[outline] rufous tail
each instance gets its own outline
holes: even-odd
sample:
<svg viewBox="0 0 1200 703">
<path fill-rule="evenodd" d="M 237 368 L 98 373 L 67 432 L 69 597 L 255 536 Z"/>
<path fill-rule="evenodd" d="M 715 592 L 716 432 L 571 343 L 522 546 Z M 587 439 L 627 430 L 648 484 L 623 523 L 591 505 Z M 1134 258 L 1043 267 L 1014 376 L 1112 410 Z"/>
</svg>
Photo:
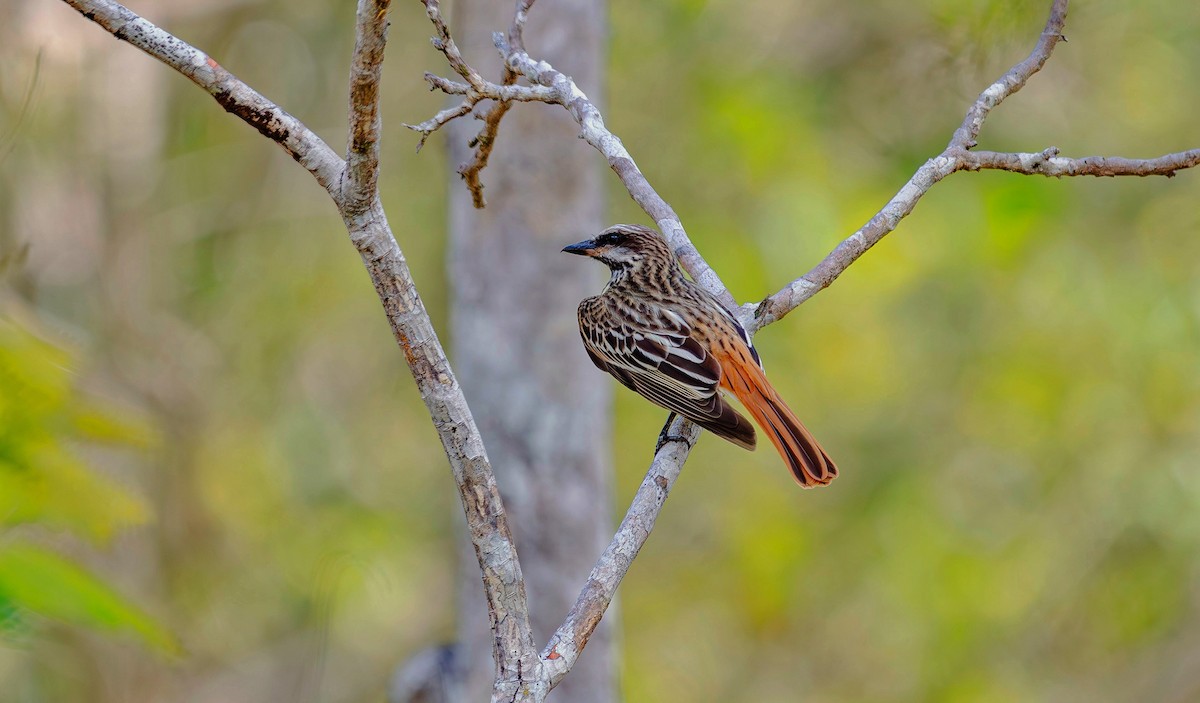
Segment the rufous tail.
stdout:
<svg viewBox="0 0 1200 703">
<path fill-rule="evenodd" d="M 839 473 L 834 463 L 770 384 L 759 366 L 748 358 L 740 359 L 727 357 L 728 363 L 722 363 L 723 373 L 721 384 L 737 398 L 760 426 L 788 465 L 796 482 L 804 489 L 829 484 Z"/>
</svg>

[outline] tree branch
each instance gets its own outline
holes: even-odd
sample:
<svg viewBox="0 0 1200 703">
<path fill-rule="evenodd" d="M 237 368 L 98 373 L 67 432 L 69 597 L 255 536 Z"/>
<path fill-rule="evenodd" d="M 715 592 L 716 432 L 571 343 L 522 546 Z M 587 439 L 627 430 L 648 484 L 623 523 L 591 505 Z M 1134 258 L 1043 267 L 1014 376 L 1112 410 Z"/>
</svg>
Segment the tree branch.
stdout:
<svg viewBox="0 0 1200 703">
<path fill-rule="evenodd" d="M 541 86 L 498 85 L 483 81 L 478 87 L 449 80 L 426 72 L 425 78 L 430 84 L 431 90 L 440 90 L 446 94 L 466 96 L 464 101 L 457 106 L 442 110 L 433 117 L 416 125 L 404 124 L 405 127 L 422 134 L 417 147 L 418 152 L 429 136 L 445 125 L 457 118 L 471 113 L 475 105 L 483 100 L 488 99 L 499 101 L 497 105 L 509 105 L 513 102 L 556 102 L 553 92 Z"/>
<path fill-rule="evenodd" d="M 548 689 L 530 626 L 523 576 L 494 475 L 479 432 L 384 213 L 378 193 L 379 141 L 378 91 L 386 32 L 387 0 L 359 0 L 358 37 L 351 67 L 349 165 L 303 124 L 229 73 L 205 54 L 111 0 L 63 0 L 116 37 L 130 43 L 180 72 L 209 92 L 225 108 L 286 149 L 329 192 L 365 265 L 449 459 L 483 578 L 493 634 L 497 674 L 494 692 L 495 700 L 543 700 Z"/>
<path fill-rule="evenodd" d="M 458 106 L 443 110 L 430 119 L 415 125 L 407 124 L 403 125 L 422 134 L 417 146 L 419 152 L 429 136 L 454 119 L 471 113 L 478 102 L 488 98 L 497 102 L 484 117 L 485 127 L 473 142 L 478 147 L 474 161 L 460 166 L 459 172 L 467 182 L 476 208 L 483 207 L 482 184 L 477 179 L 491 152 L 499 122 L 513 101 L 556 103 L 557 99 L 554 93 L 541 86 L 517 86 L 515 73 L 506 67 L 502 83 L 498 85 L 488 82 L 464 60 L 440 11 L 439 0 L 423 0 L 429 18 L 438 34 L 430 41 L 446 58 L 450 65 L 467 83 L 457 83 L 427 72 L 424 77 L 432 89 L 455 95 L 464 95 L 465 99 Z M 534 0 L 520 0 L 510 34 L 521 39 L 525 15 Z"/>
<path fill-rule="evenodd" d="M 960 169 L 972 171 L 988 169 L 1002 170 L 1029 175 L 1041 175 L 1051 177 L 1078 176 L 1112 177 L 1119 176 L 1150 176 L 1159 175 L 1171 178 L 1177 171 L 1200 166 L 1200 149 L 1169 154 L 1149 159 L 1134 159 L 1118 157 L 1091 156 L 1076 158 L 1061 157 L 1056 146 L 1036 153 L 1004 153 L 985 151 L 975 151 L 959 153 Z"/>
<path fill-rule="evenodd" d="M 1020 173 L 1059 176 L 1094 175 L 1173 175 L 1174 171 L 1196 166 L 1198 162 L 1195 150 L 1148 160 L 1134 160 L 1117 157 L 1089 157 L 1077 160 L 1058 157 L 1054 148 L 1035 154 L 1009 154 L 971 151 L 986 119 L 992 109 L 1018 90 L 1045 65 L 1056 45 L 1065 39 L 1062 33 L 1068 8 L 1068 0 L 1054 0 L 1046 24 L 1032 52 L 979 95 L 969 108 L 963 121 L 942 153 L 926 162 L 888 203 L 862 227 L 844 240 L 810 271 L 757 304 L 744 306 L 743 311 L 753 311 L 753 320 L 746 329 L 757 329 L 777 321 L 830 284 L 864 253 L 894 229 L 933 185 L 952 173 L 962 170 L 1001 169 Z"/>
<path fill-rule="evenodd" d="M 483 185 L 480 179 L 480 174 L 487 164 L 493 149 L 501 120 L 513 104 L 508 101 L 501 101 L 494 104 L 480 119 L 484 122 L 484 126 L 470 144 L 476 149 L 471 161 L 461 164 L 458 170 L 472 196 L 473 207 L 480 208 L 486 207 L 486 200 L 483 194 Z M 510 86 L 516 82 L 516 74 L 506 67 L 501 86 Z"/>
<path fill-rule="evenodd" d="M 349 106 L 349 132 L 347 154 L 346 180 L 343 186 L 343 200 L 348 208 L 361 212 L 367 208 L 377 188 L 379 168 L 381 120 L 379 110 L 379 91 L 388 28 L 387 14 L 391 0 L 359 0 L 356 16 L 356 42 L 351 63 Z"/>
<path fill-rule="evenodd" d="M 948 147 L 973 148 L 984 123 L 991 111 L 1008 97 L 1022 89 L 1027 81 L 1045 65 L 1059 41 L 1065 41 L 1062 31 L 1064 27 L 1068 8 L 1068 0 L 1053 0 L 1049 17 L 1036 45 L 1028 57 L 1014 66 L 980 94 L 968 110 L 961 125 L 953 134 Z"/>
<path fill-rule="evenodd" d="M 434 40 L 434 46 L 444 53 L 452 68 L 469 83 L 472 90 L 480 96 L 501 99 L 503 91 L 516 89 L 516 95 L 529 96 L 532 100 L 564 106 L 581 126 L 580 136 L 602 153 L 636 202 L 652 217 L 693 279 L 717 296 L 731 309 L 737 307 L 734 299 L 712 268 L 704 260 L 688 238 L 677 215 L 651 186 L 619 139 L 606 128 L 600 112 L 568 75 L 563 74 L 544 61 L 534 61 L 521 48 L 511 45 L 502 33 L 493 34 L 493 41 L 509 68 L 534 84 L 526 88 L 519 86 L 503 86 L 487 82 L 465 62 L 453 40 L 441 14 L 438 0 L 422 0 L 438 35 Z M 517 15 L 525 13 L 533 3 L 529 0 L 518 0 Z M 445 79 L 431 80 L 431 84 L 441 89 Z M 522 32 L 518 29 L 509 32 L 519 38 Z M 514 26 L 523 26 L 524 22 L 514 19 Z"/>
<path fill-rule="evenodd" d="M 543 677 L 531 628 L 523 574 L 495 478 L 477 426 L 418 293 L 405 260 L 391 232 L 377 193 L 369 209 L 360 215 L 342 217 L 383 304 L 397 342 L 401 346 L 450 463 L 467 521 L 468 531 L 481 571 L 494 640 L 493 653 L 498 666 L 493 700 L 528 700 L 516 697 L 519 690 L 538 690 Z"/>
<path fill-rule="evenodd" d="M 486 206 L 480 174 L 487 164 L 490 157 L 499 128 L 500 122 L 511 106 L 510 101 L 498 101 L 480 118 L 485 124 L 471 144 L 476 150 L 471 161 L 460 165 L 458 171 L 472 195 L 473 205 L 478 209 Z M 523 33 L 528 14 L 535 0 L 518 0 L 516 9 L 508 34 L 508 44 L 525 51 Z M 508 86 L 516 83 L 519 75 L 506 64 L 503 70 L 501 85 Z"/>
<path fill-rule="evenodd" d="M 471 113 L 478 102 L 487 97 L 496 103 L 478 118 L 484 122 L 484 126 L 470 144 L 476 150 L 471 161 L 461 164 L 458 170 L 472 196 L 474 208 L 482 208 L 486 206 L 480 174 L 487 164 L 493 149 L 501 120 L 510 108 L 513 100 L 529 100 L 554 103 L 554 97 L 545 91 L 504 91 L 516 84 L 519 75 L 508 66 L 504 66 L 501 82 L 498 86 L 488 83 L 463 60 L 442 16 L 438 0 L 425 1 L 428 16 L 438 32 L 432 43 L 446 56 L 451 66 L 469 81 L 469 86 L 455 85 L 453 89 L 447 89 L 448 82 L 429 73 L 425 76 L 433 88 L 439 88 L 450 94 L 463 94 L 468 96 L 459 106 L 441 111 L 433 118 L 418 125 L 404 125 L 423 134 L 417 146 L 418 152 L 430 134 L 453 119 Z M 524 49 L 523 29 L 534 0 L 519 0 L 508 34 L 509 42 Z"/>
<path fill-rule="evenodd" d="M 211 95 L 227 111 L 237 116 L 283 148 L 302 166 L 311 173 L 321 186 L 332 193 L 341 176 L 343 162 L 329 146 L 297 119 L 245 84 L 205 54 L 117 3 L 106 0 L 63 0 L 69 5 L 119 39 L 134 46 L 182 74 Z"/>
<path fill-rule="evenodd" d="M 629 508 L 610 543 L 596 563 L 574 605 L 541 654 L 552 687 L 558 684 L 574 665 L 612 600 L 618 587 L 653 529 L 658 515 L 700 433 L 699 427 L 677 418 L 670 429 L 671 434 L 687 441 L 669 441 L 658 451 L 646 476 L 636 492 Z"/>
<path fill-rule="evenodd" d="M 544 61 L 531 59 L 520 40 L 520 31 L 494 35 L 494 42 L 510 71 L 552 91 L 542 101 L 564 106 L 581 126 L 580 136 L 602 153 L 635 202 L 653 219 L 692 278 L 738 313 L 749 334 L 778 320 L 831 283 L 859 257 L 897 227 L 935 183 L 960 170 L 1001 169 L 1021 173 L 1059 176 L 1090 175 L 1167 175 L 1200 164 L 1200 149 L 1146 160 L 1111 157 L 1063 158 L 1052 148 L 1038 154 L 1011 154 L 971 151 L 991 110 L 1017 91 L 1045 65 L 1062 36 L 1069 0 L 1053 0 L 1048 20 L 1032 52 L 978 95 L 942 153 L 926 161 L 899 191 L 865 225 L 845 239 L 813 269 L 764 301 L 737 308 L 734 298 L 691 243 L 676 213 L 653 189 L 619 139 L 606 128 L 600 113 L 573 81 Z M 688 444 L 668 443 L 658 452 L 614 538 L 596 564 L 570 613 L 541 654 L 552 686 L 570 670 L 645 541 L 699 431 L 689 423 L 677 420 L 671 431 L 690 438 Z M 452 67 L 466 78 L 463 69 L 477 77 L 460 55 L 448 56 Z M 472 82 L 470 89 L 479 94 L 497 94 L 502 86 Z M 429 15 L 442 38 L 450 35 L 439 14 L 432 9 Z M 433 120 L 437 128 L 468 110 L 451 115 L 446 110 Z M 520 1 L 516 16 L 528 11 L 529 2 Z M 469 181 L 478 207 L 482 198 Z M 431 86 L 443 87 L 431 78 Z"/>
<path fill-rule="evenodd" d="M 506 64 L 536 85 L 548 87 L 554 91 L 555 102 L 566 108 L 580 126 L 580 137 L 603 154 L 610 168 L 614 171 L 633 199 L 655 222 L 685 269 L 697 283 L 716 296 L 730 309 L 736 309 L 736 302 L 715 271 L 703 258 L 689 239 L 677 214 L 650 184 L 618 137 L 607 129 L 601 113 L 569 76 L 562 73 L 546 62 L 534 60 L 524 51 L 509 46 L 502 35 L 496 33 L 493 38 L 495 45 L 505 58 Z"/>
<path fill-rule="evenodd" d="M 969 108 L 961 125 L 956 129 L 944 151 L 921 166 L 895 196 L 862 227 L 844 240 L 810 271 L 753 307 L 753 327 L 757 329 L 777 321 L 831 283 L 864 253 L 897 227 L 900 220 L 912 212 L 918 202 L 934 184 L 961 168 L 959 156 L 974 146 L 984 123 L 992 109 L 1023 87 L 1030 78 L 1042 68 L 1061 39 L 1069 0 L 1053 0 L 1049 16 L 1037 43 L 1029 55 L 981 92 Z"/>
<path fill-rule="evenodd" d="M 958 170 L 958 161 L 944 152 L 924 163 L 900 190 L 863 226 L 844 240 L 810 271 L 759 303 L 743 306 L 743 311 L 752 312 L 752 318 L 747 325 L 748 331 L 759 329 L 777 321 L 830 284 L 865 252 L 897 227 L 900 221 L 913 211 L 918 201 L 939 181 Z"/>
</svg>

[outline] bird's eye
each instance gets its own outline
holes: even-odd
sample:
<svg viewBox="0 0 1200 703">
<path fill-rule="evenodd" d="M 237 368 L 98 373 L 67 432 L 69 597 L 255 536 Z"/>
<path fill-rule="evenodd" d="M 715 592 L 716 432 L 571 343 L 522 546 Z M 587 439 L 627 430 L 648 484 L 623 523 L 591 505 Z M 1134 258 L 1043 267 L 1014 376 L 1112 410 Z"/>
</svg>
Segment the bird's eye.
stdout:
<svg viewBox="0 0 1200 703">
<path fill-rule="evenodd" d="M 619 239 L 616 234 L 609 233 L 601 236 L 598 241 L 604 245 L 612 245 L 617 244 Z"/>
</svg>

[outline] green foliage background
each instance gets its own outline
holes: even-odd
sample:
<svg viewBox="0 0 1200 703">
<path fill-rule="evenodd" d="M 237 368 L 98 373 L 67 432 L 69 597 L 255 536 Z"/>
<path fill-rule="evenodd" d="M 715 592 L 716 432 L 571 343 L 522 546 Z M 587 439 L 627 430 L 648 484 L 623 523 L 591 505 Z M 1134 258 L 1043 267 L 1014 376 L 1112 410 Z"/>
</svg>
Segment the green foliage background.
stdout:
<svg viewBox="0 0 1200 703">
<path fill-rule="evenodd" d="M 112 39 L 54 0 L 0 4 L 0 415 L 0 701 L 380 700 L 390 670 L 410 652 L 453 636 L 453 538 L 457 507 L 443 456 L 368 282 L 332 208 L 305 172 L 181 78 Z M 844 469 L 833 489 L 797 492 L 773 455 L 702 441 L 621 593 L 622 685 L 627 701 L 1188 701 L 1200 697 L 1200 473 L 1200 173 L 1170 179 L 1050 180 L 999 173 L 959 174 L 938 185 L 899 229 L 825 292 L 758 338 L 771 377 Z M 973 95 L 1029 50 L 1049 2 L 972 0 L 638 3 L 614 0 L 605 115 L 740 300 L 757 300 L 803 272 L 880 207 L 923 160 L 941 150 Z M 1074 7 L 1064 43 L 1041 75 L 991 117 L 980 143 L 987 149 L 1146 156 L 1200 145 L 1200 4 L 1099 0 Z M 352 14 L 347 2 L 191 2 L 139 7 L 341 145 Z M 435 148 L 414 156 L 415 137 L 399 127 L 441 107 L 419 76 L 442 68 L 418 4 L 395 5 L 386 76 L 385 195 L 391 218 L 439 329 L 445 326 L 445 189 L 457 186 Z M 642 477 L 661 413 L 619 390 L 616 444 L 618 506 Z M 645 221 L 612 179 L 611 221 Z"/>
</svg>

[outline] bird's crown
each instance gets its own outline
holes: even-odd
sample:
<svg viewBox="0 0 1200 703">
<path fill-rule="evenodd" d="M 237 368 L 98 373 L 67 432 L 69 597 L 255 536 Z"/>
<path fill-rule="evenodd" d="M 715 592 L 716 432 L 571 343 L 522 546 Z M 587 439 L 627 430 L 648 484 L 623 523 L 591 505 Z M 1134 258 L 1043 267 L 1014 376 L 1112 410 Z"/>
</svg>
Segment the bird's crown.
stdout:
<svg viewBox="0 0 1200 703">
<path fill-rule="evenodd" d="M 647 259 L 671 259 L 670 249 L 663 237 L 654 230 L 640 225 L 628 224 L 610 226 L 592 239 L 583 241 L 566 247 L 564 251 L 594 258 L 613 266 L 628 266 Z"/>
</svg>

